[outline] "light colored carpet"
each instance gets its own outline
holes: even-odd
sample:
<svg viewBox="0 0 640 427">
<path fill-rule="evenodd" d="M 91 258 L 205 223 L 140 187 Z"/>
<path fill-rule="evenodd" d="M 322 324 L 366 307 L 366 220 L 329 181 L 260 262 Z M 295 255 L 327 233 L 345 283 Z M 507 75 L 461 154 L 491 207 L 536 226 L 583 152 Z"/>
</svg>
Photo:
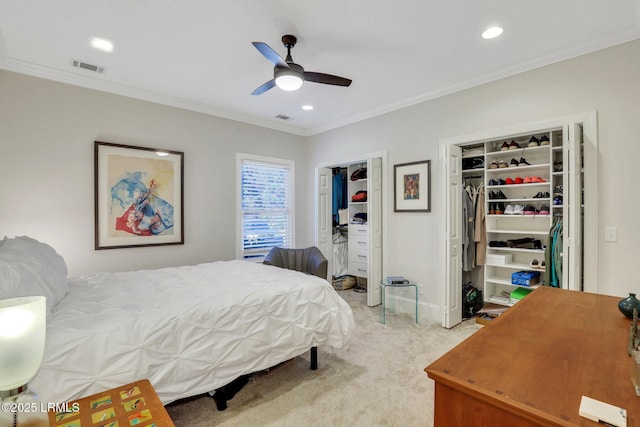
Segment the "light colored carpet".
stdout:
<svg viewBox="0 0 640 427">
<path fill-rule="evenodd" d="M 292 360 L 273 371 L 254 375 L 254 380 L 248 384 L 228 403 L 229 407 L 225 412 L 217 411 L 214 401 L 209 396 L 179 402 L 166 406 L 177 427 L 232 426 L 359 426 L 433 426 L 434 385 L 423 370 L 426 366 L 480 328 L 473 320 L 467 321 L 449 331 L 434 323 L 416 325 L 413 316 L 406 314 L 387 314 L 387 325 L 379 323 L 379 307 L 366 307 L 366 295 L 348 290 L 338 292 L 353 309 L 356 325 L 352 339 L 346 348 L 337 349 L 318 347 L 319 370 L 310 371 L 308 353 Z"/>
</svg>

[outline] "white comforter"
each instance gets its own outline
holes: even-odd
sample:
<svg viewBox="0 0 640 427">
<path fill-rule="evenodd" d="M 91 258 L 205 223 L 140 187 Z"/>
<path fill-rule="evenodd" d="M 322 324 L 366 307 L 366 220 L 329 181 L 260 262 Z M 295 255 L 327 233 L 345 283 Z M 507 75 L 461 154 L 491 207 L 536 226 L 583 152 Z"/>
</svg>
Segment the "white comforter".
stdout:
<svg viewBox="0 0 640 427">
<path fill-rule="evenodd" d="M 181 398 L 200 394 L 225 385 L 240 375 L 264 369 L 308 351 L 313 346 L 326 345 L 340 347 L 348 342 L 354 323 L 351 309 L 326 280 L 285 269 L 242 261 L 229 261 L 166 269 L 116 273 L 104 273 L 72 279 L 69 292 L 56 307 L 48 320 L 45 353 L 40 370 L 30 385 L 46 402 L 64 402 L 148 377 L 164 404 Z"/>
</svg>

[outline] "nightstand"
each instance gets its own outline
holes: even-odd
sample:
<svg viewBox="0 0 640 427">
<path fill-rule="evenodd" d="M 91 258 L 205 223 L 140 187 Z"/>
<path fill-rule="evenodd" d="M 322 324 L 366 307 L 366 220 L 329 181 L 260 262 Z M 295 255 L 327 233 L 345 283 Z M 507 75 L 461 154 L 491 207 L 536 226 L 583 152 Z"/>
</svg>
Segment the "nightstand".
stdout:
<svg viewBox="0 0 640 427">
<path fill-rule="evenodd" d="M 418 323 L 418 285 L 415 283 L 407 283 L 391 284 L 385 281 L 380 281 L 381 289 L 381 297 L 380 320 L 382 323 L 386 323 L 386 306 L 385 302 L 386 300 L 386 288 L 397 288 L 414 287 L 415 291 L 415 315 L 416 323 Z"/>
<path fill-rule="evenodd" d="M 67 427 L 102 426 L 138 426 L 175 427 L 166 410 L 149 381 L 144 379 L 89 396 L 64 404 L 62 408 L 58 408 L 48 413 L 50 426 L 54 427 L 63 426 Z"/>
</svg>

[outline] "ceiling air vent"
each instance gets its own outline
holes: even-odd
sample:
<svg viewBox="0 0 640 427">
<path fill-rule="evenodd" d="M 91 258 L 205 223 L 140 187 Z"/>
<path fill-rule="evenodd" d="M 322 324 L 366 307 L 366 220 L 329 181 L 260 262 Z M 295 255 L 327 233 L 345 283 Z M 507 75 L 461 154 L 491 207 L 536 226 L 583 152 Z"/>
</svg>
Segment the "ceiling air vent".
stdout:
<svg viewBox="0 0 640 427">
<path fill-rule="evenodd" d="M 291 118 L 291 117 L 281 114 L 279 114 L 274 117 L 282 120 L 290 120 Z"/>
<path fill-rule="evenodd" d="M 76 60 L 72 60 L 72 65 L 75 67 L 91 71 L 93 72 L 102 73 L 104 72 L 104 69 L 105 68 L 90 64 L 80 61 Z"/>
</svg>

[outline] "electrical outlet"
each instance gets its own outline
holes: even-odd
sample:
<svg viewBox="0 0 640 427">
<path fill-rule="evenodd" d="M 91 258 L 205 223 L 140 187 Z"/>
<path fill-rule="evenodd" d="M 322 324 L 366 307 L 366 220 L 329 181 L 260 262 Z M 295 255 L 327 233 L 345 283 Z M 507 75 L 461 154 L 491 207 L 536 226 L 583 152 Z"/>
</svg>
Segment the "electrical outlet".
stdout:
<svg viewBox="0 0 640 427">
<path fill-rule="evenodd" d="M 423 284 L 419 284 L 417 285 L 418 287 L 418 294 L 421 295 L 423 294 Z"/>
</svg>

